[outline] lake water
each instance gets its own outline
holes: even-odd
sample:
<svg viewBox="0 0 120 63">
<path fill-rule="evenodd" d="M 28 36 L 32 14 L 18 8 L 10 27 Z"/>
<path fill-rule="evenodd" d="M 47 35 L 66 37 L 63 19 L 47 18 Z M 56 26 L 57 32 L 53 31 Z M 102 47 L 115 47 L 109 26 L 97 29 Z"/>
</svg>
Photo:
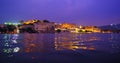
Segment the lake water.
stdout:
<svg viewBox="0 0 120 63">
<path fill-rule="evenodd" d="M 65 33 L 47 34 L 49 33 L 43 34 L 31 34 L 25 33 L 27 34 L 0 34 L 0 63 L 36 63 L 68 63 L 66 62 L 73 63 L 120 63 L 117 61 L 120 61 L 120 34 L 103 34 L 97 33 L 79 34 L 69 33 Z"/>
</svg>

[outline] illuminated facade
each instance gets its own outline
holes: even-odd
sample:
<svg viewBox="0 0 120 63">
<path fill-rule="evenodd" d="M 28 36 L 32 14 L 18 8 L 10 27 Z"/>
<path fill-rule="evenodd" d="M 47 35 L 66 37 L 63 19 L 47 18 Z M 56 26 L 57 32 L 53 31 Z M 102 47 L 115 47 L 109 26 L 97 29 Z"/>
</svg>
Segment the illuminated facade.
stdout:
<svg viewBox="0 0 120 63">
<path fill-rule="evenodd" d="M 80 26 L 82 25 L 78 26 L 76 24 L 68 23 L 57 24 L 53 22 L 50 22 L 46 20 L 28 20 L 26 21 L 24 23 L 24 21 L 20 23 L 17 23 L 5 22 L 5 25 L 12 25 L 16 27 L 16 29 L 11 33 L 21 33 L 21 30 L 24 29 L 29 30 L 30 29 L 33 31 L 31 32 L 30 30 L 30 33 L 34 33 L 32 32 L 37 33 L 35 32 L 44 33 L 54 33 L 56 31 L 61 30 L 59 31 L 64 32 L 79 33 L 100 33 L 101 31 L 101 29 L 95 26 Z M 3 27 L 3 25 L 0 25 L 0 27 Z M 17 26 L 20 25 L 19 27 Z"/>
<path fill-rule="evenodd" d="M 39 32 L 48 33 L 54 33 L 55 31 L 55 26 L 54 22 L 48 22 L 41 21 L 34 23 L 34 29 Z"/>
<path fill-rule="evenodd" d="M 75 31 L 76 33 L 77 25 L 69 23 L 64 23 L 62 24 L 57 24 L 55 28 L 55 30 L 59 29 L 63 32 L 74 32 Z"/>
<path fill-rule="evenodd" d="M 21 23 L 24 24 L 28 24 L 26 25 L 30 24 L 33 24 L 39 20 L 29 20 Z"/>
<path fill-rule="evenodd" d="M 68 29 L 74 28 L 78 27 L 74 24 L 67 23 L 63 23 L 62 25 L 61 23 L 61 28 Z"/>
<path fill-rule="evenodd" d="M 19 27 L 21 29 L 22 28 L 26 29 L 27 28 L 34 28 L 34 25 L 32 24 L 24 24 Z"/>
<path fill-rule="evenodd" d="M 59 29 L 63 31 L 68 31 L 72 33 L 82 33 L 80 32 L 84 33 L 91 32 L 97 33 L 100 33 L 101 31 L 98 27 L 92 26 L 80 26 L 82 25 L 78 26 L 74 24 L 64 23 L 62 24 L 58 24 L 55 29 L 55 30 Z"/>
<path fill-rule="evenodd" d="M 86 31 L 91 32 L 100 33 L 101 31 L 98 27 L 94 26 L 85 26 L 84 28 Z"/>
</svg>

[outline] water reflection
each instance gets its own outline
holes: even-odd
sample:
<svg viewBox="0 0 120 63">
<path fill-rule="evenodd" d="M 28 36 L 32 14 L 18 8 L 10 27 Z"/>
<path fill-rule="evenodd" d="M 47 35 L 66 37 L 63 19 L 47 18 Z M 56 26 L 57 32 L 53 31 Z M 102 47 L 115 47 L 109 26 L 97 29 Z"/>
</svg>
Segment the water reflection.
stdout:
<svg viewBox="0 0 120 63">
<path fill-rule="evenodd" d="M 12 34 L 6 34 L 3 36 L 5 37 L 0 40 L 1 42 L 1 46 L 2 50 L 1 48 L 2 52 L 7 53 L 14 53 L 19 51 L 21 49 L 17 46 L 17 42 L 18 36 L 17 34 L 10 35 Z M 18 50 L 18 48 L 19 48 L 19 49 Z"/>
<path fill-rule="evenodd" d="M 26 52 L 26 53 L 39 52 L 49 52 L 61 50 L 75 50 L 73 51 L 78 50 L 96 50 L 110 52 L 114 53 L 115 52 L 119 52 L 120 47 L 119 42 L 120 40 L 119 35 L 115 34 L 78 34 L 62 33 L 60 33 L 55 34 L 18 34 L 20 35 L 16 34 L 5 34 L 0 36 L 1 38 L 0 43 L 1 41 L 0 46 L 1 44 L 0 48 L 0 52 L 9 53 Z"/>
<path fill-rule="evenodd" d="M 110 46 L 111 44 L 111 49 L 115 50 L 110 52 L 113 52 L 111 53 L 118 52 L 119 52 L 120 47 L 119 40 L 120 42 L 120 38 L 118 34 L 110 34 L 110 37 L 109 42 L 111 43 Z"/>
<path fill-rule="evenodd" d="M 87 50 L 95 50 L 96 49 L 95 46 L 90 42 L 92 41 L 99 40 L 99 38 L 94 36 L 84 36 L 84 34 L 79 34 L 81 35 L 77 34 L 70 34 L 66 35 L 62 34 L 56 34 L 55 41 L 55 49 L 58 50 L 67 50 L 65 49 L 74 50 L 80 49 Z M 86 44 L 86 42 L 87 42 L 87 43 Z"/>
<path fill-rule="evenodd" d="M 54 50 L 54 34 L 50 34 L 49 36 L 46 34 L 25 34 L 23 38 L 24 40 L 23 39 L 24 44 L 23 42 L 24 47 L 24 51 L 27 52 L 49 52 Z"/>
<path fill-rule="evenodd" d="M 103 60 L 107 58 L 104 58 L 105 55 L 109 55 L 107 56 L 108 60 L 110 55 L 111 57 L 111 54 L 115 54 L 116 56 L 114 57 L 119 57 L 120 49 L 120 34 L 77 34 L 63 33 L 49 34 L 45 33 L 47 34 L 1 34 L 0 37 L 0 58 L 1 56 L 3 60 L 4 59 L 2 63 L 28 63 L 26 62 L 33 63 L 46 63 L 41 61 L 48 61 L 48 63 L 51 63 L 47 60 L 56 60 L 54 59 L 65 61 L 62 59 L 65 59 L 69 61 L 74 59 L 75 61 L 76 59 L 80 60 L 81 63 L 85 63 L 80 59 L 83 59 L 83 56 L 89 56 L 87 57 L 94 58 L 93 61 L 95 61 L 94 59 L 98 58 L 98 60 L 101 60 L 103 57 Z M 84 57 L 85 59 L 86 60 L 87 60 L 86 57 Z M 71 63 L 75 63 L 77 62 L 73 62 Z M 10 61 L 5 61 L 8 60 Z M 97 63 L 99 62 L 94 62 Z M 57 61 L 56 63 L 58 63 Z M 91 63 L 93 63 L 92 61 Z M 103 63 L 102 61 L 101 63 Z M 107 63 L 109 63 L 108 61 Z M 36 62 L 37 61 L 39 62 Z"/>
</svg>

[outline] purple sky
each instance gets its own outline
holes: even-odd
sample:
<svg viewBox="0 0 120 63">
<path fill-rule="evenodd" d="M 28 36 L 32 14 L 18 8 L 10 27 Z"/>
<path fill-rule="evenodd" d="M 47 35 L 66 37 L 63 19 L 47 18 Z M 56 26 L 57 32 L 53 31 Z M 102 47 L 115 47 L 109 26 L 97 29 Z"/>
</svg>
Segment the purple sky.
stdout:
<svg viewBox="0 0 120 63">
<path fill-rule="evenodd" d="M 52 21 L 60 23 L 66 22 L 78 24 L 85 25 L 99 25 L 114 24 L 120 24 L 120 0 L 0 0 L 0 23 L 2 23 L 6 21 L 13 22 L 18 22 L 18 20 L 23 20 L 34 19 L 38 19 L 42 20 L 46 19 Z"/>
</svg>

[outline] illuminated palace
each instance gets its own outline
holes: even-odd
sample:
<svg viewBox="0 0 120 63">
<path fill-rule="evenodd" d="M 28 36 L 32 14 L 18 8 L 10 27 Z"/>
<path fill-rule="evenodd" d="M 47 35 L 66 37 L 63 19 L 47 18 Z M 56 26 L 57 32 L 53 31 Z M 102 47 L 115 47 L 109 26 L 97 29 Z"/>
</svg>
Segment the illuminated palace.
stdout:
<svg viewBox="0 0 120 63">
<path fill-rule="evenodd" d="M 39 33 L 54 33 L 54 31 L 55 25 L 54 27 L 54 22 L 50 22 L 47 20 L 29 20 L 25 22 L 22 22 L 22 26 L 19 28 L 24 29 L 31 28 L 33 30 Z"/>
<path fill-rule="evenodd" d="M 54 33 L 58 31 L 59 29 L 61 33 L 62 32 L 79 33 L 100 33 L 101 31 L 101 29 L 95 26 L 83 26 L 79 25 L 81 26 L 71 23 L 63 23 L 59 24 L 52 22 L 47 21 L 49 20 L 28 20 L 26 21 L 22 21 L 19 23 L 15 23 L 7 22 L 4 24 L 2 25 L 1 23 L 0 27 L 1 31 L 0 29 L 0 33 L 16 33 L 14 34 L 19 33 Z M 4 31 L 5 30 L 7 31 Z"/>
<path fill-rule="evenodd" d="M 65 23 L 61 24 L 57 24 L 55 28 L 55 30 L 59 30 L 58 29 L 62 31 L 62 32 L 66 32 L 77 33 L 86 33 L 84 32 L 88 33 L 92 33 L 92 32 L 96 33 L 100 33 L 101 32 L 100 28 L 99 28 L 95 26 L 79 26 L 75 24 L 68 23 Z"/>
</svg>

